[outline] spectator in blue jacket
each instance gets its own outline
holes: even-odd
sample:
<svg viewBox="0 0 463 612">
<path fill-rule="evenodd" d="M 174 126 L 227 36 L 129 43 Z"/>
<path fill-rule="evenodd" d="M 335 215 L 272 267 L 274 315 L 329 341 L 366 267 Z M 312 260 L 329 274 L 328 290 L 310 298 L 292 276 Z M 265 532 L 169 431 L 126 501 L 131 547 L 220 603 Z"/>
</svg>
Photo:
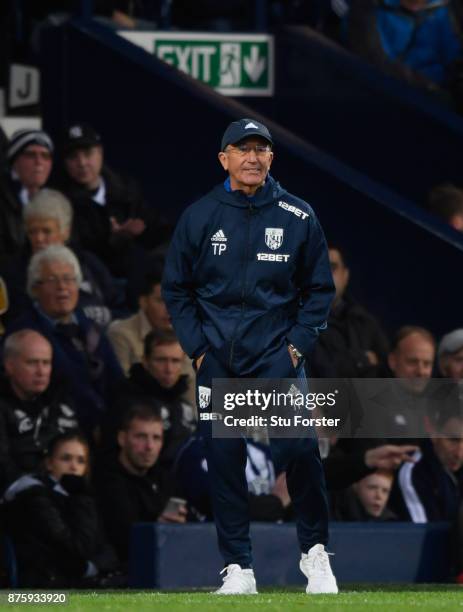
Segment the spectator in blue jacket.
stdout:
<svg viewBox="0 0 463 612">
<path fill-rule="evenodd" d="M 348 36 L 350 48 L 388 73 L 404 79 L 412 84 L 429 89 L 437 89 L 448 85 L 454 62 L 462 57 L 462 46 L 460 26 L 449 1 L 436 2 L 431 0 L 353 0 L 348 19 Z"/>
<path fill-rule="evenodd" d="M 33 305 L 7 328 L 7 333 L 25 328 L 37 330 L 50 341 L 53 349 L 53 371 L 67 381 L 73 398 L 80 426 L 89 434 L 99 424 L 103 414 L 108 407 L 111 388 L 123 375 L 109 342 L 105 335 L 77 306 L 82 273 L 77 259 L 71 250 L 63 246 L 53 245 L 35 254 L 31 259 L 28 270 L 27 287 L 28 292 L 33 301 Z"/>
</svg>

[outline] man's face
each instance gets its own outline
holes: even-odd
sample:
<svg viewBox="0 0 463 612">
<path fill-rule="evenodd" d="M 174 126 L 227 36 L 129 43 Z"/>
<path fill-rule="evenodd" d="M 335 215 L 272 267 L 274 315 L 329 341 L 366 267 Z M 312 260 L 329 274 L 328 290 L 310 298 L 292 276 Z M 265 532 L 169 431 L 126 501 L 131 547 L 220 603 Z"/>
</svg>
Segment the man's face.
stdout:
<svg viewBox="0 0 463 612">
<path fill-rule="evenodd" d="M 424 390 L 427 383 L 431 376 L 435 353 L 435 349 L 432 343 L 426 338 L 418 333 L 412 333 L 404 338 L 398 345 L 395 351 L 391 352 L 388 357 L 389 366 L 394 374 L 396 378 L 407 380 L 407 387 L 411 390 L 418 393 Z"/>
<path fill-rule="evenodd" d="M 443 466 L 448 470 L 452 472 L 458 471 L 463 465 L 463 419 L 452 417 L 446 422 L 440 431 L 441 435 L 447 437 L 432 437 L 432 441 L 436 455 Z"/>
<path fill-rule="evenodd" d="M 26 233 L 31 245 L 32 253 L 35 253 L 53 244 L 64 244 L 69 237 L 69 231 L 62 231 L 57 220 L 52 218 L 30 217 L 26 223 Z"/>
<path fill-rule="evenodd" d="M 172 329 L 172 326 L 169 314 L 165 303 L 161 295 L 161 284 L 156 284 L 149 295 L 139 297 L 139 306 L 146 316 L 152 328 L 162 330 L 168 330 Z"/>
<path fill-rule="evenodd" d="M 65 166 L 69 175 L 75 182 L 88 189 L 94 189 L 98 187 L 103 163 L 103 151 L 101 145 L 91 146 L 93 147 L 74 149 L 65 159 Z"/>
<path fill-rule="evenodd" d="M 336 291 L 335 303 L 341 299 L 345 291 L 349 281 L 349 269 L 346 267 L 338 250 L 334 249 L 329 249 L 329 257 L 333 279 L 335 285 Z"/>
<path fill-rule="evenodd" d="M 21 340 L 20 348 L 18 353 L 12 355 L 6 359 L 4 364 L 6 373 L 10 381 L 11 385 L 17 396 L 24 400 L 33 398 L 46 390 L 49 385 L 52 368 L 52 350 L 51 346 L 47 340 L 38 334 L 32 332 Z"/>
<path fill-rule="evenodd" d="M 118 442 L 121 449 L 121 458 L 136 471 L 143 472 L 152 467 L 156 462 L 162 449 L 163 439 L 163 428 L 161 422 L 144 420 L 135 417 L 131 422 L 127 431 L 122 430 L 118 432 Z"/>
<path fill-rule="evenodd" d="M 143 359 L 143 365 L 153 378 L 156 379 L 161 386 L 168 389 L 174 386 L 178 381 L 181 375 L 185 355 L 179 343 L 175 343 L 156 346 L 152 349 L 151 357 Z"/>
<path fill-rule="evenodd" d="M 458 351 L 454 353 L 450 354 L 451 353 L 443 354 L 440 358 L 440 369 L 443 376 L 458 381 L 463 379 L 463 348 Z"/>
<path fill-rule="evenodd" d="M 45 314 L 54 319 L 67 319 L 77 306 L 79 291 L 75 274 L 73 267 L 67 263 L 56 261 L 51 262 L 45 262 L 41 265 L 39 282 L 34 286 L 34 295 Z"/>
<path fill-rule="evenodd" d="M 219 159 L 222 166 L 230 175 L 230 182 L 232 190 L 242 190 L 246 193 L 253 193 L 264 183 L 270 168 L 273 158 L 273 153 L 270 149 L 270 144 L 265 139 L 258 137 L 250 137 L 240 141 L 234 145 L 227 146 L 226 151 L 219 153 Z M 259 152 L 255 147 L 265 147 L 266 150 Z M 242 152 L 239 147 L 245 147 L 249 149 L 247 152 Z"/>
<path fill-rule="evenodd" d="M 13 164 L 13 169 L 17 174 L 21 183 L 29 190 L 36 191 L 41 188 L 48 180 L 52 167 L 52 154 L 46 147 L 35 144 L 26 147 L 17 157 Z"/>
<path fill-rule="evenodd" d="M 358 497 L 363 507 L 370 516 L 377 517 L 381 516 L 388 501 L 391 489 L 392 483 L 390 478 L 381 474 L 371 474 L 353 485 L 354 490 Z"/>
</svg>

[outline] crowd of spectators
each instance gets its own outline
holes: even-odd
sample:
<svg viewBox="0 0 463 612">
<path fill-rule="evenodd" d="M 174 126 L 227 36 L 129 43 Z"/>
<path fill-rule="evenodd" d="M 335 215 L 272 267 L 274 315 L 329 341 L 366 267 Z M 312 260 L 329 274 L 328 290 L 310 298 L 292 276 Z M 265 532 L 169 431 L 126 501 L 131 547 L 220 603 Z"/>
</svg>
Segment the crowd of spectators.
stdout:
<svg viewBox="0 0 463 612">
<path fill-rule="evenodd" d="M 1 290 L 2 336 L 0 394 L 0 490 L 3 533 L 14 544 L 21 587 L 71 587 L 124 586 L 126 578 L 131 525 L 139 521 L 184 522 L 213 520 L 202 439 L 196 435 L 195 374 L 173 331 L 161 293 L 162 252 L 169 239 L 169 227 L 158 213 L 145 206 L 140 189 L 132 182 L 104 168 L 102 139 L 92 127 L 78 124 L 67 130 L 62 176 L 52 175 L 55 148 L 49 136 L 41 130 L 22 130 L 13 135 L 7 146 L 7 166 L 0 182 Z M 450 331 L 438 343 L 428 329 L 406 324 L 390 339 L 377 319 L 350 293 L 348 256 L 339 245 L 328 245 L 336 292 L 326 331 L 322 334 L 306 373 L 314 378 L 395 380 L 399 383 L 376 394 L 381 435 L 345 438 L 320 432 L 320 446 L 330 496 L 333 521 L 449 521 L 457 524 L 460 516 L 463 469 L 463 418 L 459 406 L 463 367 L 463 329 Z M 247 477 L 252 520 L 291 521 L 293 515 L 284 473 L 274 464 L 264 437 L 248 440 Z M 431 396 L 440 408 L 431 414 L 424 409 Z M 429 383 L 433 375 L 449 383 L 442 388 Z M 132 267 L 133 261 L 143 262 L 144 278 Z M 136 303 L 127 296 L 128 287 L 136 287 Z M 463 569 L 456 563 L 455 575 Z"/>
</svg>

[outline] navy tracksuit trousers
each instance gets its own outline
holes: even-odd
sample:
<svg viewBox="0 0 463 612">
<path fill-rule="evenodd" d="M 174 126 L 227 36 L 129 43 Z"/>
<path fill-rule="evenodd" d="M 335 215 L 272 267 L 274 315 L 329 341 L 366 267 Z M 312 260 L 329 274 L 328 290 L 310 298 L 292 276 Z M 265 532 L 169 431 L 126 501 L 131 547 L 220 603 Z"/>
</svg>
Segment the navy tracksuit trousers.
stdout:
<svg viewBox="0 0 463 612">
<path fill-rule="evenodd" d="M 248 489 L 245 472 L 247 458 L 245 438 L 228 439 L 211 437 L 212 425 L 210 420 L 199 420 L 199 430 L 205 442 L 213 510 L 218 537 L 219 548 L 226 566 L 234 562 L 244 568 L 252 567 L 252 559 L 249 523 Z M 316 543 L 326 544 L 328 539 L 328 505 L 324 473 L 316 437 L 292 439 L 271 439 L 270 443 L 274 464 L 281 470 L 286 470 L 287 485 L 296 518 L 298 538 L 301 552 L 306 553 Z M 212 378 L 237 378 L 220 363 L 212 353 L 207 352 L 197 374 L 197 387 L 212 388 Z M 248 378 L 295 378 L 303 375 L 303 366 L 296 371 L 287 350 L 285 357 L 265 366 L 265 371 L 255 370 Z M 216 412 L 212 403 L 201 411 Z"/>
</svg>

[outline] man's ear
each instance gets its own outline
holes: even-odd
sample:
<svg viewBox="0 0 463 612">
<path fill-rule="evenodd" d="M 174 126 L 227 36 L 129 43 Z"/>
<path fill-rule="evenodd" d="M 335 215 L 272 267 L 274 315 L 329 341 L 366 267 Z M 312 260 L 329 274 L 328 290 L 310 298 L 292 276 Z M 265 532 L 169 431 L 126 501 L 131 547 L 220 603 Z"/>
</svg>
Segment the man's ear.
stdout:
<svg viewBox="0 0 463 612">
<path fill-rule="evenodd" d="M 12 373 L 12 365 L 10 359 L 6 359 L 4 362 L 4 369 L 7 375 L 11 375 Z"/>
<path fill-rule="evenodd" d="M 117 434 L 117 441 L 120 448 L 124 448 L 127 434 L 125 430 L 119 430 Z"/>
<path fill-rule="evenodd" d="M 222 166 L 225 171 L 228 171 L 228 154 L 222 151 L 218 153 L 218 158 Z"/>
</svg>

